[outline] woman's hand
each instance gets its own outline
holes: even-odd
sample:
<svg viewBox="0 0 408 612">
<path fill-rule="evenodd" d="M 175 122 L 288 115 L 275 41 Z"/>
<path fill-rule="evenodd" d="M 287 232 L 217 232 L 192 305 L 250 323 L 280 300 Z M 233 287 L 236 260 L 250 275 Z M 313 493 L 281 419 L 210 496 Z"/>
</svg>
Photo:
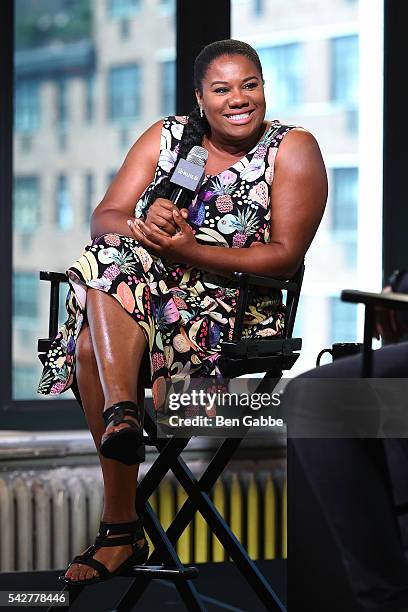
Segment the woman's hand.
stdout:
<svg viewBox="0 0 408 612">
<path fill-rule="evenodd" d="M 173 210 L 178 210 L 174 203 L 169 200 L 162 198 L 157 198 L 149 208 L 147 214 L 145 225 L 148 231 L 158 232 L 161 231 L 169 236 L 175 235 L 177 231 L 177 225 L 174 220 L 173 214 Z M 180 211 L 184 219 L 188 218 L 188 213 L 186 209 Z"/>
<path fill-rule="evenodd" d="M 195 255 L 199 245 L 196 240 L 192 229 L 177 209 L 175 207 L 172 211 L 172 216 L 175 227 L 179 230 L 173 236 L 169 236 L 167 233 L 157 226 L 149 229 L 146 223 L 139 219 L 128 220 L 128 224 L 134 236 L 140 244 L 156 255 L 166 257 L 169 261 L 178 262 L 189 263 L 190 257 Z"/>
<path fill-rule="evenodd" d="M 396 310 L 378 307 L 376 310 L 376 317 L 374 337 L 378 339 L 382 338 L 386 344 L 396 343 L 406 331 L 401 326 L 398 321 Z M 387 294 L 392 292 L 392 288 L 389 286 L 385 286 L 382 291 L 383 294 Z"/>
</svg>

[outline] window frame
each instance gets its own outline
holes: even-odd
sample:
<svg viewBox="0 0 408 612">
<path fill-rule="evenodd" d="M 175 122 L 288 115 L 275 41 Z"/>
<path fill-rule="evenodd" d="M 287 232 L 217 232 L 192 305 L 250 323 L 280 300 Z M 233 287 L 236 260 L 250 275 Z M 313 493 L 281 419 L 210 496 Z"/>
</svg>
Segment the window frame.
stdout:
<svg viewBox="0 0 408 612">
<path fill-rule="evenodd" d="M 12 257 L 13 237 L 13 211 L 12 204 L 13 180 L 12 153 L 13 149 L 14 45 L 14 17 L 15 9 L 14 2 L 0 3 L 0 35 L 2 43 L 2 52 L 0 56 L 0 68 L 2 76 L 3 86 L 0 90 L 0 200 L 9 204 L 0 206 L 0 227 L 4 229 L 0 243 L 0 270 L 2 281 L 2 300 L 0 300 L 0 319 L 2 326 L 0 337 L 0 354 L 2 358 L 2 368 L 0 368 L 0 429 L 42 431 L 40 430 L 87 429 L 87 423 L 75 399 L 40 399 L 14 400 L 12 394 L 12 283 L 13 261 Z M 184 0 L 177 0 L 175 20 L 176 38 L 176 104 L 177 114 L 185 114 L 195 101 L 191 83 L 193 60 L 203 46 L 216 40 L 230 37 L 230 0 L 206 0 L 206 11 L 202 14 L 200 31 L 196 32 L 196 8 L 193 3 L 185 4 Z"/>
</svg>

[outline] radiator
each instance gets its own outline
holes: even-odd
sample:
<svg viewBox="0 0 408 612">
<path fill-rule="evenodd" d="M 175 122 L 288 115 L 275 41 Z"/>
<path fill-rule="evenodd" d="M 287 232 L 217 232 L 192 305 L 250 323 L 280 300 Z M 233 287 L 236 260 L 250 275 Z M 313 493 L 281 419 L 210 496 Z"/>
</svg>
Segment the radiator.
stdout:
<svg viewBox="0 0 408 612">
<path fill-rule="evenodd" d="M 103 485 L 99 465 L 90 467 L 60 468 L 44 471 L 18 471 L 0 474 L 0 571 L 61 569 L 67 565 L 72 558 L 91 544 L 98 530 L 103 503 Z M 217 509 L 226 520 L 237 537 L 246 548 L 252 559 L 272 559 L 278 556 L 286 557 L 286 486 L 281 486 L 270 471 L 253 471 L 225 472 L 217 482 L 211 494 Z M 188 526 L 177 543 L 177 552 L 183 563 L 227 560 L 223 549 L 215 535 L 211 533 L 200 513 L 196 513 L 194 521 Z M 187 497 L 184 490 L 173 477 L 168 476 L 160 484 L 157 490 L 149 500 L 157 514 L 164 529 L 168 526 Z"/>
</svg>

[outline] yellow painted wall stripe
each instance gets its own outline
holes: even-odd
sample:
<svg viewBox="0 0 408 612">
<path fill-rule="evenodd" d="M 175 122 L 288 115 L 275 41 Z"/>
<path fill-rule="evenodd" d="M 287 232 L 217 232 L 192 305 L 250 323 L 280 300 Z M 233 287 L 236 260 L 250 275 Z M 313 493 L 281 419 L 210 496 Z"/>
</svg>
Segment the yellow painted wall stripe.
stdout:
<svg viewBox="0 0 408 612">
<path fill-rule="evenodd" d="M 209 533 L 209 527 L 199 511 L 195 516 L 194 522 L 195 526 L 194 537 L 194 561 L 198 563 L 205 562 L 209 560 L 209 541 L 208 537 Z"/>
<path fill-rule="evenodd" d="M 264 559 L 274 559 L 276 556 L 276 540 L 275 527 L 276 505 L 276 497 L 274 485 L 271 474 L 268 474 L 265 481 L 264 490 Z"/>
<path fill-rule="evenodd" d="M 176 544 L 176 550 L 179 557 L 182 563 L 189 563 L 192 561 L 191 556 L 191 540 L 192 524 L 190 523 L 186 528 L 180 537 Z M 188 497 L 183 487 L 180 484 L 177 489 L 177 511 L 181 508 Z"/>
<path fill-rule="evenodd" d="M 174 503 L 174 499 L 172 483 L 169 479 L 163 479 L 159 485 L 159 519 L 164 530 L 166 530 L 172 521 L 175 514 Z"/>
<path fill-rule="evenodd" d="M 250 473 L 248 482 L 247 497 L 247 551 L 251 559 L 258 559 L 259 553 L 258 537 L 260 524 L 259 523 L 259 493 L 254 473 Z"/>
<path fill-rule="evenodd" d="M 242 542 L 242 525 L 243 507 L 243 503 L 241 487 L 238 477 L 237 473 L 233 473 L 232 477 L 230 495 L 230 527 L 233 532 L 239 541 Z"/>
<path fill-rule="evenodd" d="M 218 479 L 214 485 L 213 494 L 213 501 L 216 508 L 223 518 L 227 517 L 226 516 L 226 495 L 225 486 L 222 480 Z M 216 562 L 220 562 L 224 561 L 226 557 L 224 548 L 223 547 L 214 533 L 212 536 L 212 561 Z"/>
</svg>

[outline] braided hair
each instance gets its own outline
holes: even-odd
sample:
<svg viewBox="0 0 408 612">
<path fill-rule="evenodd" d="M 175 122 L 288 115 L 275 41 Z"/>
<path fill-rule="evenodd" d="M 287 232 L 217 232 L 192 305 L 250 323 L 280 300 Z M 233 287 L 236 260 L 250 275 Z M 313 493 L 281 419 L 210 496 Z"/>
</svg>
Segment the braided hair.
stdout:
<svg viewBox="0 0 408 612">
<path fill-rule="evenodd" d="M 256 67 L 263 80 L 262 67 L 259 57 L 255 49 L 245 42 L 231 39 L 216 41 L 203 48 L 196 58 L 194 65 L 194 87 L 202 94 L 203 89 L 202 84 L 208 68 L 213 61 L 219 57 L 225 55 L 242 55 L 248 58 Z M 201 146 L 204 135 L 210 135 L 210 127 L 205 116 L 201 117 L 199 106 L 196 104 L 188 116 L 188 122 L 184 127 L 177 158 L 174 167 L 180 158 L 186 158 L 188 154 L 193 146 Z M 174 187 L 170 182 L 172 172 L 157 184 L 151 192 L 148 205 L 152 204 L 157 198 L 169 198 Z"/>
</svg>

